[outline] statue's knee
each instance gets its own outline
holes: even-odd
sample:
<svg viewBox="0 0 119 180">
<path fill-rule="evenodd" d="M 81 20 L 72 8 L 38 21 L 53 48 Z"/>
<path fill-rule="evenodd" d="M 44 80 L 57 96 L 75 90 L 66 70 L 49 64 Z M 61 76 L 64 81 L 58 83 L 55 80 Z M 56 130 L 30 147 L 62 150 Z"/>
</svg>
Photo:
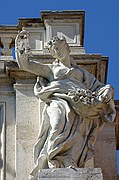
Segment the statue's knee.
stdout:
<svg viewBox="0 0 119 180">
<path fill-rule="evenodd" d="M 53 116 L 56 117 L 56 115 L 58 119 L 60 115 L 61 117 L 65 112 L 65 111 L 64 107 L 60 104 L 56 102 L 51 102 L 49 108 L 48 106 L 47 112 L 49 116 Z"/>
</svg>

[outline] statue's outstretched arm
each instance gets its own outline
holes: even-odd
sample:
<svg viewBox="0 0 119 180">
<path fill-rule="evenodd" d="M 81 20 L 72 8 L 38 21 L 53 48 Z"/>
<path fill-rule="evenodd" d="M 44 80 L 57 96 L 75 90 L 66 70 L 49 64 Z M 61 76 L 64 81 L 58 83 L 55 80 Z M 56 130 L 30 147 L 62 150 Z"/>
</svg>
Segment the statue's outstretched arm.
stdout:
<svg viewBox="0 0 119 180">
<path fill-rule="evenodd" d="M 28 36 L 29 36 L 28 32 L 25 30 L 21 31 L 17 36 L 15 42 L 15 49 L 16 59 L 18 64 L 20 68 L 27 71 L 43 77 L 47 78 L 52 76 L 52 72 L 49 66 L 50 65 L 43 64 L 39 62 L 35 61 L 31 61 L 30 58 L 32 55 L 31 51 L 30 50 L 29 40 Z"/>
</svg>

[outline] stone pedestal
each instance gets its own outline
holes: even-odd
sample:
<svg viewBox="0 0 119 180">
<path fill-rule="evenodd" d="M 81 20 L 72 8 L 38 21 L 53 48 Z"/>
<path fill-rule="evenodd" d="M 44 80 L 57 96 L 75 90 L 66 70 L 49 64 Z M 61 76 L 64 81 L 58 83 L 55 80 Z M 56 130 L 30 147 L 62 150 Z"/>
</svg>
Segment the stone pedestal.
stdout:
<svg viewBox="0 0 119 180">
<path fill-rule="evenodd" d="M 85 179 L 92 180 L 103 180 L 103 178 L 102 173 L 100 168 L 90 168 L 92 169 L 86 168 L 74 168 L 76 169 L 72 168 L 58 168 L 56 169 L 44 169 L 39 171 L 38 178 L 34 179 L 41 180 L 87 180 Z"/>
</svg>

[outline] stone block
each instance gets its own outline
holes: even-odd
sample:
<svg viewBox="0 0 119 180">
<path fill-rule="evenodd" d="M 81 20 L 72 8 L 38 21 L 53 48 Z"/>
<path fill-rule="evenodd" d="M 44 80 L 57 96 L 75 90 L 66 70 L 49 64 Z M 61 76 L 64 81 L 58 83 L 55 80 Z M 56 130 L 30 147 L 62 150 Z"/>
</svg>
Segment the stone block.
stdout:
<svg viewBox="0 0 119 180">
<path fill-rule="evenodd" d="M 92 180 L 103 180 L 103 176 L 100 168 L 89 168 L 91 169 L 87 168 L 58 168 L 56 169 L 46 169 L 40 170 L 38 176 L 38 180 L 54 180 L 52 179 L 57 180 L 87 180 L 85 179 Z"/>
</svg>

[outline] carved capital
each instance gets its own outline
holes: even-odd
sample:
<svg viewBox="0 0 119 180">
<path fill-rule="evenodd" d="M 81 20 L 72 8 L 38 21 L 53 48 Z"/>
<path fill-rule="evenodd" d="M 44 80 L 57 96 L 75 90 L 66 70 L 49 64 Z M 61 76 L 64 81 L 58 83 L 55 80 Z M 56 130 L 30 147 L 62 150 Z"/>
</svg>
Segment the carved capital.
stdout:
<svg viewBox="0 0 119 180">
<path fill-rule="evenodd" d="M 1 37 L 1 42 L 3 46 L 3 50 L 2 48 L 1 53 L 2 55 L 11 56 L 12 54 L 12 49 L 11 51 L 10 46 L 13 40 L 11 39 L 13 38 L 7 37 Z"/>
</svg>

